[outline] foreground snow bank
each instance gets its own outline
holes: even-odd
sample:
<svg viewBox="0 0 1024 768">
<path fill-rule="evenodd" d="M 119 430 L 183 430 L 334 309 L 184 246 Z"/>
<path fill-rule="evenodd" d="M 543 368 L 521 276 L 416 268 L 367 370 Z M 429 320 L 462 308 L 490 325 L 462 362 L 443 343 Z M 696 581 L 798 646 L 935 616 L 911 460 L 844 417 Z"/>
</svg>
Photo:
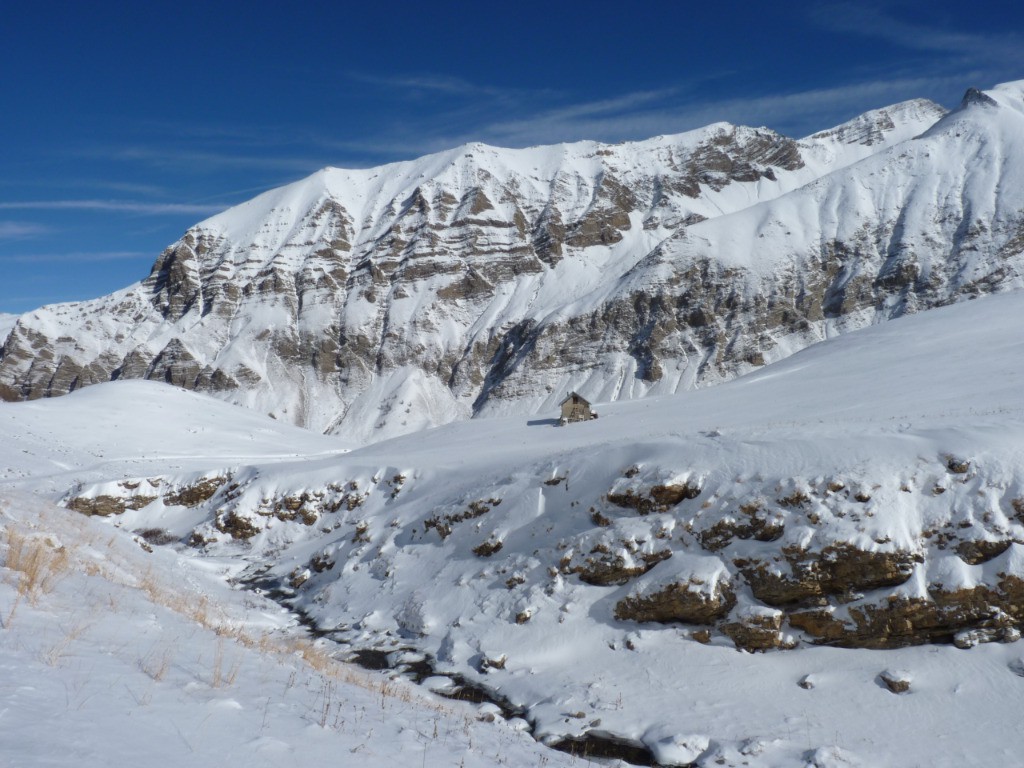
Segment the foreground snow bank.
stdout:
<svg viewBox="0 0 1024 768">
<path fill-rule="evenodd" d="M 301 765 L 353 764 L 388 767 L 411 760 L 425 766 L 569 765 L 572 757 L 551 752 L 489 711 L 439 699 L 406 682 L 333 661 L 327 647 L 304 638 L 281 609 L 250 594 L 229 590 L 220 578 L 233 569 L 230 564 L 188 561 L 167 550 L 153 551 L 95 521 L 23 496 L 0 498 L 0 710 L 4 735 L 0 742 L 0 764 L 11 766 L 263 766 L 292 762 Z"/>
</svg>

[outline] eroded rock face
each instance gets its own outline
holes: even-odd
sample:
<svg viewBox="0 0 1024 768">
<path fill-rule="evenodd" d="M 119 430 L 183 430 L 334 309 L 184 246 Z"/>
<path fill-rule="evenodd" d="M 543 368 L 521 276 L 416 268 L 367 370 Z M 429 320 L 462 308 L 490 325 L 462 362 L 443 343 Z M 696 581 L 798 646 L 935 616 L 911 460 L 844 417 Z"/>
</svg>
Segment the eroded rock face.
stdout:
<svg viewBox="0 0 1024 768">
<path fill-rule="evenodd" d="M 68 508 L 87 515 L 109 516 L 121 514 L 128 510 L 140 510 L 159 498 L 164 505 L 175 506 L 196 507 L 210 500 L 230 480 L 228 476 L 219 475 L 200 479 L 192 483 L 177 485 L 169 483 L 160 477 L 121 481 L 102 487 L 105 492 L 77 494 L 70 495 L 64 502 Z"/>
<path fill-rule="evenodd" d="M 99 516 L 103 517 L 121 514 L 130 509 L 134 510 L 143 508 L 155 500 L 156 496 L 133 496 L 127 498 L 109 495 L 103 495 L 90 498 L 73 498 L 67 504 L 68 508 L 89 516 Z"/>
<path fill-rule="evenodd" d="M 563 566 L 563 572 L 578 575 L 581 580 L 589 584 L 603 586 L 624 584 L 647 572 L 660 562 L 671 557 L 671 551 L 666 548 L 652 553 L 632 553 L 622 548 L 615 551 L 606 551 L 596 550 Z"/>
<path fill-rule="evenodd" d="M 685 500 L 693 499 L 700 495 L 701 488 L 697 485 L 685 482 L 677 484 L 654 485 L 645 494 L 637 493 L 634 489 L 628 488 L 619 493 L 611 492 L 607 495 L 607 499 L 610 503 L 623 508 L 631 508 L 644 515 L 654 512 L 664 512 Z"/>
<path fill-rule="evenodd" d="M 969 564 L 974 565 L 980 564 L 991 560 L 1005 552 L 1013 543 L 1011 539 L 995 540 L 974 539 L 960 541 L 955 548 L 959 557 Z"/>
<path fill-rule="evenodd" d="M 327 572 L 353 574 L 369 568 L 374 584 L 386 582 L 400 553 L 440 551 L 459 589 L 484 580 L 503 595 L 497 618 L 522 625 L 550 607 L 549 599 L 596 595 L 589 612 L 600 621 L 679 625 L 672 634 L 752 652 L 783 651 L 804 643 L 879 650 L 928 643 L 951 643 L 965 649 L 982 642 L 1016 642 L 1024 628 L 1024 532 L 1019 485 L 1005 482 L 1005 464 L 983 453 L 969 457 L 970 472 L 959 473 L 939 454 L 930 463 L 915 453 L 907 469 L 877 468 L 878 478 L 835 474 L 812 477 L 749 476 L 700 466 L 644 463 L 608 468 L 599 483 L 578 482 L 582 466 L 562 457 L 525 478 L 502 477 L 454 497 L 446 486 L 443 504 L 417 504 L 420 482 L 431 500 L 435 489 L 413 469 L 359 467 L 354 479 L 269 492 L 257 473 L 241 470 L 181 478 L 122 480 L 74 490 L 65 503 L 84 514 L 116 514 L 152 505 L 193 507 L 207 516 L 187 540 L 197 548 L 244 546 L 254 556 L 261 552 L 278 558 L 280 541 L 306 542 L 323 534 L 327 543 L 312 560 L 306 546 L 281 574 L 306 594 L 324 587 Z M 998 542 L 975 564 L 963 552 L 979 542 Z M 768 537 L 757 520 L 768 521 L 782 533 Z M 534 504 L 538 493 L 545 499 L 542 515 Z"/>
<path fill-rule="evenodd" d="M 838 620 L 831 609 L 814 609 L 790 613 L 789 623 L 824 643 L 844 647 L 886 649 L 935 642 L 953 642 L 958 633 L 968 630 L 980 631 L 974 641 L 980 642 L 1010 637 L 1003 632 L 1012 626 L 1015 620 L 997 608 L 1006 598 L 998 598 L 991 604 L 983 598 L 990 592 L 983 587 L 979 594 L 952 604 L 921 598 L 889 597 L 880 602 L 854 606 L 849 609 L 849 620 Z"/>
<path fill-rule="evenodd" d="M 706 549 L 713 552 L 721 550 L 735 540 L 753 540 L 765 542 L 778 540 L 785 531 L 781 516 L 763 509 L 761 503 L 756 500 L 739 507 L 738 514 L 718 521 L 706 529 L 699 531 L 698 536 L 701 545 Z M 781 591 L 786 588 L 780 583 L 770 587 L 766 585 L 776 580 L 784 580 L 784 577 L 774 577 L 763 563 L 743 566 L 751 575 L 748 581 L 755 578 L 764 583 L 767 588 Z"/>
<path fill-rule="evenodd" d="M 836 542 L 816 552 L 783 547 L 784 566 L 757 561 L 742 561 L 737 564 L 756 597 L 767 605 L 782 606 L 828 595 L 840 595 L 902 584 L 909 578 L 915 565 L 923 560 L 921 553 L 896 551 L 864 551 L 844 542 Z"/>
<path fill-rule="evenodd" d="M 629 596 L 619 601 L 615 607 L 615 617 L 620 620 L 629 620 L 643 622 L 680 622 L 696 624 L 713 624 L 727 615 L 735 603 L 735 596 L 729 583 L 720 581 L 709 588 L 707 584 L 697 584 L 688 581 L 671 583 L 651 593 Z"/>
<path fill-rule="evenodd" d="M 946 456 L 937 456 L 929 471 L 938 479 L 914 488 L 904 480 L 886 492 L 881 484 L 866 485 L 832 478 L 772 481 L 772 492 L 733 499 L 731 487 L 712 486 L 700 494 L 673 494 L 670 505 L 659 505 L 656 500 L 667 484 L 656 479 L 675 474 L 656 467 L 634 466 L 626 470 L 590 515 L 603 540 L 625 539 L 627 530 L 638 541 L 670 542 L 681 528 L 686 546 L 670 545 L 669 552 L 688 558 L 687 550 L 702 549 L 718 557 L 726 568 L 720 593 L 700 580 L 678 579 L 654 589 L 643 585 L 616 603 L 615 617 L 634 621 L 696 623 L 710 628 L 700 634 L 704 643 L 720 633 L 742 650 L 759 651 L 788 648 L 801 641 L 845 647 L 883 649 L 930 643 L 954 643 L 963 648 L 986 642 L 1011 642 L 1019 638 L 1024 624 L 1024 581 L 1019 572 L 1020 500 L 1011 495 L 1001 500 L 1006 509 L 996 513 L 988 502 L 979 522 L 961 512 L 958 523 L 952 511 L 974 503 L 984 469 L 965 459 L 950 465 Z M 837 537 L 844 526 L 853 535 L 891 503 L 892 492 L 918 503 L 923 527 L 912 546 L 894 544 L 888 535 Z M 630 559 L 631 568 L 618 568 L 614 581 L 596 583 L 629 583 L 649 570 Z M 937 579 L 921 594 L 922 580 L 938 557 Z M 622 514 L 622 509 L 639 512 L 641 516 Z M 737 606 L 737 593 L 749 595 Z"/>
<path fill-rule="evenodd" d="M 173 491 L 163 497 L 164 504 L 175 506 L 195 507 L 211 499 L 224 484 L 228 482 L 228 478 L 223 476 L 217 476 L 203 479 L 196 483 Z"/>
<path fill-rule="evenodd" d="M 69 494 L 64 503 L 68 508 L 89 516 L 107 516 L 123 514 L 127 510 L 136 510 L 143 509 L 162 495 L 164 490 L 162 478 L 152 478 L 143 480 L 126 480 L 104 485 L 91 493 Z"/>
<path fill-rule="evenodd" d="M 229 535 L 234 539 L 244 541 L 252 538 L 258 534 L 261 529 L 253 521 L 235 511 L 231 511 L 218 517 L 216 521 L 216 527 L 218 531 Z"/>
<path fill-rule="evenodd" d="M 788 644 L 782 630 L 784 615 L 782 611 L 766 609 L 749 608 L 738 615 L 736 620 L 722 623 L 720 627 L 721 631 L 734 642 L 737 648 L 753 652 L 777 649 Z"/>
</svg>

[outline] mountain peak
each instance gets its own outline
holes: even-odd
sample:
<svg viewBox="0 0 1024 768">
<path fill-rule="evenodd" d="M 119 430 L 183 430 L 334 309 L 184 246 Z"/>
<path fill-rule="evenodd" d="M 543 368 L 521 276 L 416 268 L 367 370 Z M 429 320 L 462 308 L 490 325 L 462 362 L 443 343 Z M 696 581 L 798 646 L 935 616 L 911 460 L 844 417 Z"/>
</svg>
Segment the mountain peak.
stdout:
<svg viewBox="0 0 1024 768">
<path fill-rule="evenodd" d="M 998 106 L 997 101 L 978 88 L 972 87 L 967 89 L 963 98 L 960 104 L 960 109 L 965 109 L 971 106 L 982 106 L 991 107 Z"/>
<path fill-rule="evenodd" d="M 1024 113 L 1024 80 L 1018 80 L 997 85 L 986 94 L 1000 105 L 1014 110 L 1018 112 Z"/>
</svg>

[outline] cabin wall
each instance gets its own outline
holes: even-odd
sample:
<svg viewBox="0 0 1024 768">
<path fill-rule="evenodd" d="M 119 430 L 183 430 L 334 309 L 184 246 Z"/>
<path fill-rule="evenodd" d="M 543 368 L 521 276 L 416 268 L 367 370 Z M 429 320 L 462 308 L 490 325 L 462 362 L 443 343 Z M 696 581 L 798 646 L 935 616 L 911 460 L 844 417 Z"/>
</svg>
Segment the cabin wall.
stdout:
<svg viewBox="0 0 1024 768">
<path fill-rule="evenodd" d="M 582 403 L 567 403 L 562 406 L 561 415 L 563 420 L 568 421 L 580 421 L 587 420 L 591 418 L 590 408 L 586 405 Z"/>
</svg>

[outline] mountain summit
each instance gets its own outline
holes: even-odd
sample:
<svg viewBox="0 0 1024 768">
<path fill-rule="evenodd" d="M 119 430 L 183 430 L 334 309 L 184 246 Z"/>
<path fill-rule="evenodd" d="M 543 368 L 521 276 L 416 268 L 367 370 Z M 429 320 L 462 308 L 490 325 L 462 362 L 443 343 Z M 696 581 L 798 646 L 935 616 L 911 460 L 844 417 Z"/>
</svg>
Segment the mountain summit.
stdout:
<svg viewBox="0 0 1024 768">
<path fill-rule="evenodd" d="M 109 379 L 148 378 L 207 392 L 306 427 L 371 441 L 470 416 L 548 410 L 570 389 L 599 401 L 672 392 L 730 378 L 838 332 L 975 295 L 1020 286 L 1024 242 L 1024 115 L 1020 82 L 973 95 L 951 114 L 931 102 L 915 100 L 867 113 L 839 127 L 796 141 L 771 131 L 719 123 L 687 133 L 616 145 L 587 142 L 512 150 L 473 144 L 414 160 L 365 170 L 326 169 L 200 222 L 159 255 L 147 279 L 105 298 L 38 309 L 19 318 L 0 350 L 0 396 L 10 400 L 54 396 Z"/>
</svg>

